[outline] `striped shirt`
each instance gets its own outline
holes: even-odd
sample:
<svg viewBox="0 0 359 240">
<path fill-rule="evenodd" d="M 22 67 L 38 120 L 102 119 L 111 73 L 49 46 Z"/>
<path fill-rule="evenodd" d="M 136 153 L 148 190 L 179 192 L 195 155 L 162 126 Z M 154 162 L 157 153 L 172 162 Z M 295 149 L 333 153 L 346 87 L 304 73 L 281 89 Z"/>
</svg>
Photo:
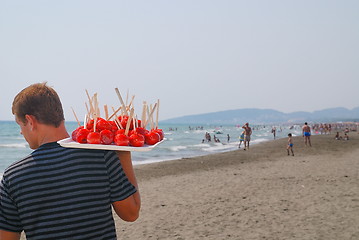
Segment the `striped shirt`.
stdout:
<svg viewBox="0 0 359 240">
<path fill-rule="evenodd" d="M 112 215 L 111 203 L 123 200 L 135 193 L 137 189 L 128 181 L 115 151 L 92 150 L 65 148 L 54 142 L 45 144 L 41 146 L 27 157 L 13 164 L 5 170 L 0 187 L 0 229 L 13 232 L 19 232 L 24 231 L 28 240 L 35 239 L 84 239 L 88 240 L 95 239 L 116 239 L 115 225 Z"/>
</svg>

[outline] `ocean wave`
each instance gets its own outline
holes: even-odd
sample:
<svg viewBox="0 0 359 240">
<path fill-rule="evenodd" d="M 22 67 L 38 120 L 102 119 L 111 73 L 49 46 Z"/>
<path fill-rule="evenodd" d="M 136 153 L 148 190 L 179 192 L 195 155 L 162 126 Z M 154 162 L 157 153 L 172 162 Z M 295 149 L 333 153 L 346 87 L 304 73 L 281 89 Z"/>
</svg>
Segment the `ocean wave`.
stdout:
<svg viewBox="0 0 359 240">
<path fill-rule="evenodd" d="M 0 144 L 0 148 L 27 148 L 28 144 L 26 143 L 14 143 L 10 144 Z"/>
<path fill-rule="evenodd" d="M 207 148 L 203 148 L 202 150 L 208 152 L 218 152 L 227 150 L 232 149 L 233 149 L 234 146 L 231 144 L 226 144 L 218 143 L 214 145 Z"/>
<path fill-rule="evenodd" d="M 207 143 L 200 143 L 202 144 L 197 144 L 193 145 L 193 147 L 198 148 L 198 147 L 201 148 L 206 147 L 210 147 L 211 145 Z"/>
<path fill-rule="evenodd" d="M 262 138 L 256 138 L 258 139 L 254 139 L 254 140 L 250 142 L 254 143 L 258 143 L 267 141 L 270 139 Z"/>
<path fill-rule="evenodd" d="M 187 149 L 187 146 L 183 146 L 179 145 L 181 146 L 174 146 L 170 147 L 170 150 L 176 152 L 181 151 L 179 150 Z"/>
</svg>

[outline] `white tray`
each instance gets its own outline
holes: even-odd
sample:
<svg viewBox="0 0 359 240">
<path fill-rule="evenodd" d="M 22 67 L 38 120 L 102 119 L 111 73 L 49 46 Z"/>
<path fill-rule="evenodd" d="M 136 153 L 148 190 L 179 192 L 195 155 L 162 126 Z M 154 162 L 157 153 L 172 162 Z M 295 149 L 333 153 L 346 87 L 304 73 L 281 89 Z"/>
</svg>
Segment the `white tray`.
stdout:
<svg viewBox="0 0 359 240">
<path fill-rule="evenodd" d="M 154 145 L 146 145 L 146 144 L 142 147 L 122 146 L 118 146 L 113 144 L 109 145 L 99 144 L 95 144 L 79 143 L 75 141 L 72 140 L 72 138 L 68 138 L 58 141 L 58 143 L 62 146 L 68 148 L 72 148 L 93 149 L 109 150 L 122 151 L 136 151 L 141 152 L 150 151 L 159 144 L 163 142 L 165 140 L 163 140 L 159 142 Z"/>
</svg>

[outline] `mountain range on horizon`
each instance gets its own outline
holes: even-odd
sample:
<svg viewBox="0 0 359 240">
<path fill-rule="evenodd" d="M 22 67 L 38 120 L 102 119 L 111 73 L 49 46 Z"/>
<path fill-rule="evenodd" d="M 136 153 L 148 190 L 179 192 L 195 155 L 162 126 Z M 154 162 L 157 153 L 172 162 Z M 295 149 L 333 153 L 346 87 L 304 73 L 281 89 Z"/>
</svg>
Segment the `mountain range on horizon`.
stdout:
<svg viewBox="0 0 359 240">
<path fill-rule="evenodd" d="M 359 107 L 353 108 L 352 110 L 342 107 L 338 107 L 336 108 L 329 108 L 312 112 L 299 111 L 290 113 L 285 113 L 271 109 L 264 109 L 250 108 L 231 110 L 222 111 L 178 117 L 160 121 L 161 123 L 180 124 L 219 124 L 223 125 L 234 124 L 242 124 L 246 122 L 253 124 L 265 124 L 288 123 L 319 122 L 325 122 L 354 121 L 359 122 Z"/>
</svg>

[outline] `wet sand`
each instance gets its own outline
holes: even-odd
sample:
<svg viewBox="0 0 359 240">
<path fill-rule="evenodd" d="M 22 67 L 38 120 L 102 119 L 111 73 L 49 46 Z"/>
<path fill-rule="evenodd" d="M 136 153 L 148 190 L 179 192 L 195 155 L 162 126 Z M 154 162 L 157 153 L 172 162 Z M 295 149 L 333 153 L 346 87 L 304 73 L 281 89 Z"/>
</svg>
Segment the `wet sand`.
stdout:
<svg viewBox="0 0 359 240">
<path fill-rule="evenodd" d="M 135 223 L 126 223 L 115 216 L 119 239 L 177 239 L 241 239 L 245 240 L 258 239 L 286 240 L 291 239 L 311 240 L 316 239 L 330 240 L 359 239 L 359 134 L 352 132 L 350 141 L 334 140 L 334 135 L 326 135 L 312 136 L 312 147 L 305 147 L 302 136 L 293 138 L 295 156 L 287 156 L 286 147 L 286 138 L 253 145 L 248 151 L 241 150 L 217 154 L 138 166 L 135 167 L 142 198 L 142 206 L 140 218 Z"/>
</svg>

